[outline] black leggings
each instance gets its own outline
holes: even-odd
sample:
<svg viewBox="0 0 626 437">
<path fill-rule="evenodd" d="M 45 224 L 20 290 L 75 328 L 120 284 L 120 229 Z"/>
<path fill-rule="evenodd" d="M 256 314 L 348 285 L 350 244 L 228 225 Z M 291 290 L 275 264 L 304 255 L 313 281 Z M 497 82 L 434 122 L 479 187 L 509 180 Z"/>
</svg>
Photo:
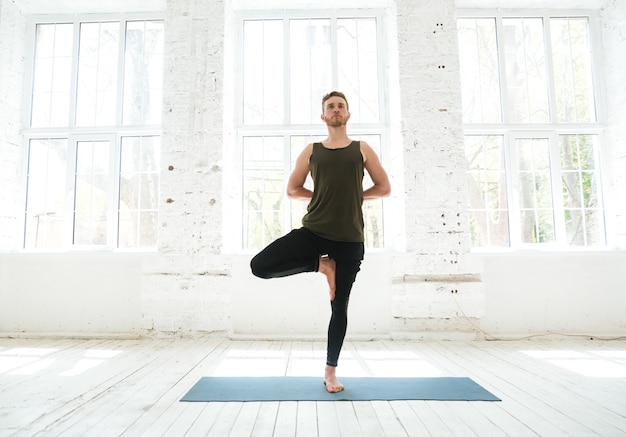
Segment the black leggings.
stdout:
<svg viewBox="0 0 626 437">
<path fill-rule="evenodd" d="M 318 270 L 320 256 L 327 255 L 336 262 L 336 285 L 335 298 L 331 303 L 332 313 L 328 329 L 327 352 L 327 365 L 336 367 L 347 329 L 347 311 L 350 293 L 357 274 L 359 271 L 364 252 L 364 246 L 362 242 L 338 242 L 323 238 L 304 228 L 300 228 L 292 231 L 269 245 L 254 257 L 250 264 L 252 272 L 255 276 L 265 279 L 283 277 L 306 272 L 314 272 Z"/>
</svg>

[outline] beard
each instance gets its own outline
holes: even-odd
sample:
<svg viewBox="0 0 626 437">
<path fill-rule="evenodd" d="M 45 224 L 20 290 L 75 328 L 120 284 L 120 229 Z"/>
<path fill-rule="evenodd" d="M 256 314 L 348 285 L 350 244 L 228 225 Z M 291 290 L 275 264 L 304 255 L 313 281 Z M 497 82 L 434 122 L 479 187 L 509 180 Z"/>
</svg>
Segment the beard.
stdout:
<svg viewBox="0 0 626 437">
<path fill-rule="evenodd" d="M 346 120 L 341 116 L 334 116 L 329 119 L 325 119 L 327 126 L 334 127 L 339 127 L 345 125 L 346 125 Z"/>
</svg>

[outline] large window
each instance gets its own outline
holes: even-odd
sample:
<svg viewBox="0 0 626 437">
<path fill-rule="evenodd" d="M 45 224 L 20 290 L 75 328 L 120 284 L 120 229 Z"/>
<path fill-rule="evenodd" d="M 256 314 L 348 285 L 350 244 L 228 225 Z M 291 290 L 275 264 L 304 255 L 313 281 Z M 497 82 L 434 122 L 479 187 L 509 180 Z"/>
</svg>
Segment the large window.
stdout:
<svg viewBox="0 0 626 437">
<path fill-rule="evenodd" d="M 525 245 L 580 246 L 602 246 L 606 244 L 599 161 L 601 137 L 594 87 L 592 21 L 589 16 L 518 14 L 471 15 L 460 12 L 458 22 L 466 154 L 469 164 L 469 207 L 471 218 L 472 243 L 474 247 L 520 247 Z"/>
<path fill-rule="evenodd" d="M 273 15 L 265 18 L 240 16 L 241 51 L 242 55 L 239 81 L 238 120 L 238 132 L 241 155 L 242 181 L 242 247 L 249 249 L 260 248 L 295 227 L 301 226 L 300 220 L 306 209 L 305 202 L 288 200 L 285 193 L 287 180 L 296 158 L 307 143 L 324 139 L 328 133 L 320 117 L 322 111 L 321 100 L 323 95 L 333 90 L 343 91 L 348 99 L 350 112 L 349 133 L 353 139 L 367 141 L 383 159 L 381 147 L 386 128 L 386 107 L 381 104 L 384 84 L 379 53 L 381 49 L 381 21 L 379 13 L 360 10 L 358 17 L 326 12 L 317 13 Z M 370 248 L 384 248 L 382 200 L 364 203 L 366 246 Z M 366 175 L 364 187 L 371 183 Z"/>
<path fill-rule="evenodd" d="M 72 247 L 146 248 L 156 247 L 163 56 L 163 21 L 159 19 L 149 20 L 124 20 L 118 19 L 79 21 L 73 19 L 34 23 L 33 63 L 29 110 L 26 123 L 27 156 L 24 237 L 24 247 L 28 249 L 64 249 Z"/>
</svg>

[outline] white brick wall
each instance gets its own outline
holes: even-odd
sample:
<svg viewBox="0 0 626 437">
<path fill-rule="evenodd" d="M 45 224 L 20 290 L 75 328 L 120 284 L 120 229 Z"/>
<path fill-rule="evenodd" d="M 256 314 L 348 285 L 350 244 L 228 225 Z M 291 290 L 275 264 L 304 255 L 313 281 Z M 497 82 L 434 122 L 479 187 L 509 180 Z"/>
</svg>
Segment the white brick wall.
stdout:
<svg viewBox="0 0 626 437">
<path fill-rule="evenodd" d="M 465 275 L 481 278 L 467 259 L 470 247 L 466 194 L 466 165 L 462 134 L 460 81 L 454 0 L 426 1 L 397 0 L 399 63 L 406 202 L 406 241 L 407 253 L 401 262 L 402 268 L 394 271 L 393 292 L 393 314 L 396 331 L 414 330 L 417 324 L 423 330 L 473 330 L 467 323 L 442 322 L 468 317 L 480 317 L 484 312 L 484 295 L 481 282 L 454 282 Z M 422 282 L 408 280 L 412 274 L 425 278 Z M 460 311 L 460 302 L 465 310 Z"/>
<path fill-rule="evenodd" d="M 606 146 L 604 150 L 606 154 L 603 166 L 607 185 L 604 192 L 609 207 L 607 211 L 607 220 L 610 233 L 615 235 L 614 245 L 621 248 L 626 248 L 626 204 L 625 200 L 626 186 L 626 148 L 624 144 L 626 137 L 626 124 L 624 113 L 626 106 L 626 34 L 625 26 L 626 14 L 626 2 L 619 0 L 610 0 L 601 12 L 602 64 L 602 73 L 599 77 L 599 84 L 606 97 L 606 107 L 599 109 L 604 110 L 607 126 L 605 141 Z"/>
<path fill-rule="evenodd" d="M 222 109 L 223 105 L 224 7 L 223 2 L 208 0 L 167 1 L 164 85 L 164 106 L 160 205 L 159 258 L 147 265 L 143 283 L 142 300 L 143 328 L 159 332 L 227 331 L 229 327 L 230 268 L 228 259 L 220 255 L 222 243 L 221 209 L 223 128 Z"/>
<path fill-rule="evenodd" d="M 0 60 L 0 206 L 0 249 L 5 250 L 14 250 L 20 247 L 20 242 L 17 216 L 19 209 L 20 196 L 19 183 L 21 175 L 21 111 L 23 79 L 23 39 L 19 36 L 24 34 L 24 20 L 15 4 L 11 2 L 1 2 L 0 7 Z"/>
</svg>

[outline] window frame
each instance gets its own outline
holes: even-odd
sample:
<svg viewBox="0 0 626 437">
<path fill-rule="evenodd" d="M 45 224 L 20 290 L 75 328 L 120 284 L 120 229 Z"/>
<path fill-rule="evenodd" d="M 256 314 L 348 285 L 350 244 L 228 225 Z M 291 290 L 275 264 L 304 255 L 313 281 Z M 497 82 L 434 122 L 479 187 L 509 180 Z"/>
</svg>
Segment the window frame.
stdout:
<svg viewBox="0 0 626 437">
<path fill-rule="evenodd" d="M 129 13 L 109 13 L 37 14 L 29 15 L 27 19 L 27 33 L 24 43 L 26 55 L 24 72 L 22 122 L 22 137 L 23 141 L 20 192 L 18 217 L 22 217 L 20 228 L 22 235 L 21 252 L 113 251 L 128 252 L 153 252 L 157 250 L 157 245 L 146 247 L 119 247 L 120 179 L 122 138 L 127 137 L 155 137 L 162 138 L 162 123 L 141 125 L 123 124 L 123 115 L 125 52 L 125 36 L 119 40 L 117 73 L 119 80 L 116 87 L 116 105 L 115 124 L 103 126 L 76 126 L 78 54 L 80 42 L 78 36 L 81 23 L 118 22 L 121 30 L 121 35 L 125 35 L 126 23 L 136 21 L 159 21 L 165 25 L 165 12 L 131 12 Z M 63 226 L 63 242 L 59 247 L 41 248 L 27 246 L 27 211 L 29 159 L 30 141 L 39 139 L 63 139 L 67 141 L 68 155 L 66 183 L 67 197 L 65 204 L 65 222 Z M 41 24 L 73 24 L 73 37 L 69 117 L 67 126 L 57 127 L 31 127 L 37 26 Z M 74 243 L 74 202 L 76 191 L 75 185 L 69 185 L 76 174 L 76 155 L 78 142 L 90 142 L 92 141 L 109 141 L 111 148 L 110 152 L 109 173 L 113 179 L 107 182 L 112 192 L 107 192 L 110 204 L 107 210 L 107 244 L 96 244 L 80 245 Z"/>
<path fill-rule="evenodd" d="M 602 81 L 600 50 L 600 40 L 598 12 L 593 10 L 551 9 L 457 9 L 456 19 L 472 19 L 483 18 L 495 20 L 498 61 L 501 110 L 501 121 L 497 123 L 462 123 L 464 136 L 483 136 L 495 135 L 503 137 L 504 168 L 506 185 L 509 234 L 509 246 L 472 246 L 472 252 L 504 252 L 521 250 L 544 251 L 604 251 L 611 245 L 610 224 L 607 217 L 607 206 L 604 202 L 603 189 L 606 177 L 603 170 L 605 166 L 602 150 L 605 125 L 605 97 L 602 89 L 599 85 Z M 506 70 L 502 37 L 502 18 L 542 18 L 543 25 L 546 69 L 548 85 L 548 97 L 550 121 L 546 123 L 519 123 L 511 122 L 507 111 Z M 561 166 L 559 159 L 559 139 L 560 135 L 593 135 L 599 140 L 595 149 L 595 169 L 597 176 L 598 209 L 602 214 L 604 243 L 592 246 L 569 245 L 566 240 L 564 219 L 558 218 L 565 212 L 562 195 Z M 594 96 L 595 122 L 555 122 L 556 106 L 556 96 L 554 83 L 549 20 L 553 18 L 587 18 L 589 25 L 591 77 Z M 515 147 L 514 142 L 516 138 L 549 138 L 553 209 L 555 224 L 555 243 L 522 243 L 519 224 L 520 210 L 517 202 L 519 198 L 514 162 Z"/>
<path fill-rule="evenodd" d="M 379 156 L 382 163 L 390 155 L 388 142 L 390 125 L 388 98 L 388 82 L 384 49 L 387 45 L 385 30 L 385 10 L 378 8 L 364 8 L 362 9 L 327 9 L 305 10 L 300 9 L 266 10 L 240 10 L 235 13 L 236 44 L 234 90 L 234 139 L 236 143 L 233 154 L 235 181 L 231 190 L 238 198 L 235 203 L 241 213 L 229 215 L 228 219 L 232 222 L 229 229 L 240 230 L 238 235 L 233 239 L 234 251 L 249 253 L 259 249 L 246 247 L 244 225 L 245 195 L 243 191 L 244 167 L 243 145 L 245 137 L 282 136 L 284 146 L 284 185 L 285 189 L 296 156 L 290 156 L 290 138 L 296 136 L 325 138 L 328 134 L 325 126 L 320 118 L 319 124 L 291 124 L 289 115 L 290 101 L 290 60 L 288 40 L 289 20 L 296 19 L 329 19 L 331 23 L 331 32 L 336 43 L 336 22 L 340 19 L 374 18 L 376 22 L 378 63 L 377 67 L 378 83 L 379 119 L 378 123 L 349 123 L 350 138 L 357 139 L 363 135 L 380 135 L 380 147 Z M 244 57 L 244 44 L 243 29 L 245 20 L 281 20 L 283 24 L 283 60 L 284 88 L 283 104 L 286 109 L 283 123 L 271 125 L 244 125 L 244 75 L 243 71 Z M 391 221 L 387 219 L 388 211 L 381 199 L 382 208 L 384 244 L 382 248 L 366 248 L 367 251 L 380 251 L 393 247 L 393 234 L 389 228 Z M 285 211 L 281 219 L 286 233 L 292 228 L 291 211 L 294 200 L 287 199 L 286 195 Z M 333 84 L 326 92 L 338 89 L 337 64 L 337 46 L 333 43 L 332 54 Z M 319 100 L 319 114 L 321 114 L 321 94 Z M 347 95 L 350 102 L 355 99 Z"/>
</svg>

